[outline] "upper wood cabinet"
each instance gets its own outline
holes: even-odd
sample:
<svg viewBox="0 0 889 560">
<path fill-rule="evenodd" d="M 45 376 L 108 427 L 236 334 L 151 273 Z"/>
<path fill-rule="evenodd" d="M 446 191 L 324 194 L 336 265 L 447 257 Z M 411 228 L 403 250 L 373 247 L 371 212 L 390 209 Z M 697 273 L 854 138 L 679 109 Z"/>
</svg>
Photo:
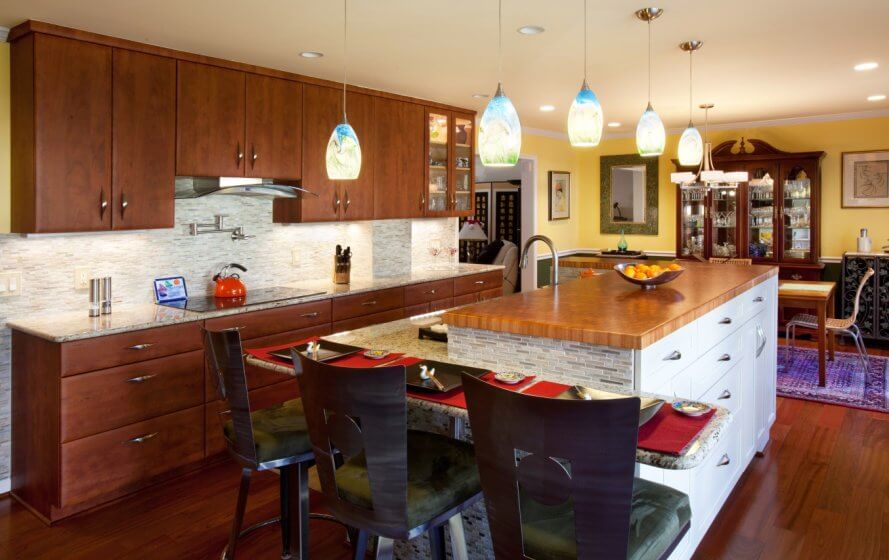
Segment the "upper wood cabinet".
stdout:
<svg viewBox="0 0 889 560">
<path fill-rule="evenodd" d="M 120 49 L 113 49 L 113 149 L 111 211 L 112 230 L 131 229 L 169 228 L 174 226 L 175 134 L 176 126 L 176 61 L 169 58 Z"/>
<path fill-rule="evenodd" d="M 317 196 L 308 195 L 297 199 L 279 199 L 274 202 L 273 220 L 278 223 L 299 222 L 324 222 L 342 220 L 359 220 L 372 219 L 374 215 L 374 170 L 375 150 L 373 130 L 374 116 L 374 99 L 369 95 L 351 92 L 347 94 L 348 121 L 356 132 L 362 150 L 362 164 L 359 176 L 356 180 L 335 181 L 328 179 L 326 169 L 326 151 L 330 136 L 336 125 L 343 121 L 342 90 L 327 87 L 305 84 L 303 94 L 303 162 L 302 185 Z"/>
<path fill-rule="evenodd" d="M 245 171 L 246 176 L 282 179 L 300 179 L 302 174 L 302 84 L 288 80 L 252 74 L 248 74 L 246 84 L 246 137 L 247 163 Z"/>
<path fill-rule="evenodd" d="M 374 143 L 381 149 L 374 161 L 374 219 L 385 219 L 422 217 L 424 213 L 424 156 L 423 149 L 425 113 L 423 106 L 384 98 L 374 98 Z"/>
<path fill-rule="evenodd" d="M 24 233 L 108 230 L 111 226 L 112 70 L 112 48 L 43 34 L 30 34 L 14 42 L 11 49 L 12 151 L 12 231 Z"/>
<path fill-rule="evenodd" d="M 177 143 L 176 174 L 183 176 L 243 176 L 245 167 L 245 132 L 246 74 L 239 71 L 201 64 L 178 61 L 177 113 Z"/>
<path fill-rule="evenodd" d="M 467 113 L 459 113 L 429 108 L 426 112 L 426 125 L 425 144 L 428 161 L 425 167 L 425 216 L 471 216 L 474 212 L 474 115 Z"/>
</svg>

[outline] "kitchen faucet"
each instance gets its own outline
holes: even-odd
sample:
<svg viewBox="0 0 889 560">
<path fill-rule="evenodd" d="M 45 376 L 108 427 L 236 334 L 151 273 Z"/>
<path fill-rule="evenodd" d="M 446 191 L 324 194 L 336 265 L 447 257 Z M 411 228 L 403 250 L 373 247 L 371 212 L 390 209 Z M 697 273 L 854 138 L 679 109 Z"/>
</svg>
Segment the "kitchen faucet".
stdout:
<svg viewBox="0 0 889 560">
<path fill-rule="evenodd" d="M 534 242 L 541 241 L 547 245 L 551 251 L 552 259 L 550 275 L 550 286 L 558 285 L 558 279 L 559 257 L 552 241 L 549 237 L 542 235 L 534 235 L 527 240 L 524 245 L 522 251 L 519 268 L 524 269 L 527 265 L 529 251 Z"/>
</svg>

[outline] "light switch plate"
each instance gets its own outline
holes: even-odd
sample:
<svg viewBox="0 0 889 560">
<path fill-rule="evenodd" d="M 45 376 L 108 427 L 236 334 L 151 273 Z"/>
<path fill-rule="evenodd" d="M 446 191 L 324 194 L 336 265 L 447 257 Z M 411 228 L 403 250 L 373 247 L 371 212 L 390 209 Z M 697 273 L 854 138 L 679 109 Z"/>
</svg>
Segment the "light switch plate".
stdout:
<svg viewBox="0 0 889 560">
<path fill-rule="evenodd" d="M 0 297 L 7 297 L 20 296 L 22 293 L 22 273 L 19 271 L 11 271 L 0 273 Z"/>
<path fill-rule="evenodd" d="M 90 282 L 91 275 L 89 267 L 74 267 L 74 286 L 75 290 L 88 290 Z"/>
</svg>

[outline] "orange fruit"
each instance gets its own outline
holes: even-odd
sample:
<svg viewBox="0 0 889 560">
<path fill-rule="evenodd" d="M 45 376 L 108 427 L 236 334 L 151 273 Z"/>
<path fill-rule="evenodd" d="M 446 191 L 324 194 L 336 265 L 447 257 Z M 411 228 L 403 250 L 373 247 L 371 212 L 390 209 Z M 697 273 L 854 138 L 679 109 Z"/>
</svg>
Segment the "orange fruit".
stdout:
<svg viewBox="0 0 889 560">
<path fill-rule="evenodd" d="M 681 266 L 679 264 L 675 263 L 671 263 L 668 267 L 670 271 L 676 271 L 681 270 Z"/>
<path fill-rule="evenodd" d="M 624 269 L 624 273 L 630 277 L 634 277 L 636 273 L 636 268 L 635 268 L 631 266 Z"/>
<path fill-rule="evenodd" d="M 635 279 L 640 280 L 644 280 L 648 279 L 648 277 L 645 273 L 641 272 L 637 272 L 635 276 Z"/>
</svg>

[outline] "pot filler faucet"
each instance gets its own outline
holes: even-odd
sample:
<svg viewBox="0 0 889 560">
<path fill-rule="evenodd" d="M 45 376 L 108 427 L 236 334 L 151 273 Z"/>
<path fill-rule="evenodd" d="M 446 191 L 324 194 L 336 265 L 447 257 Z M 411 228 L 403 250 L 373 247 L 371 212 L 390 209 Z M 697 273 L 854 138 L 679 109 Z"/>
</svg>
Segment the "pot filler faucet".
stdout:
<svg viewBox="0 0 889 560">
<path fill-rule="evenodd" d="M 551 239 L 543 235 L 534 235 L 527 240 L 523 247 L 520 262 L 519 268 L 524 269 L 527 265 L 529 251 L 534 242 L 541 241 L 547 245 L 551 251 L 552 263 L 550 274 L 551 286 L 558 285 L 559 281 L 558 279 L 559 259 L 558 254 Z"/>
</svg>

